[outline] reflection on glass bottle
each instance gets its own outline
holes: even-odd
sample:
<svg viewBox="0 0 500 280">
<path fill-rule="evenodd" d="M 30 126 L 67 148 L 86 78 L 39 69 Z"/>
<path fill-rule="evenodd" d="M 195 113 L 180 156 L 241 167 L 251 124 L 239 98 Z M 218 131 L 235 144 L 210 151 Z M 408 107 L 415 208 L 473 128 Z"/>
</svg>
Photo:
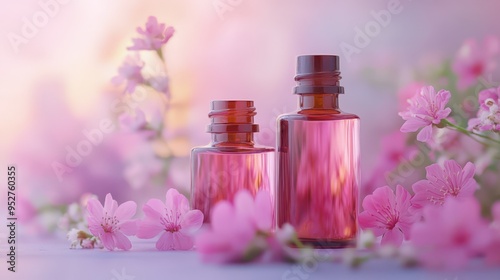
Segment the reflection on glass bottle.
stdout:
<svg viewBox="0 0 500 280">
<path fill-rule="evenodd" d="M 337 56 L 312 55 L 298 57 L 295 94 L 299 95 L 299 111 L 278 117 L 278 181 L 276 197 L 278 227 L 288 222 L 295 227 L 300 240 L 320 248 L 332 248 L 353 246 L 357 235 L 357 207 L 359 192 L 359 118 L 355 115 L 341 112 L 338 105 L 338 95 L 344 92 L 340 84 L 339 60 Z"/>
<path fill-rule="evenodd" d="M 269 147 L 261 147 L 254 145 L 253 134 L 258 131 L 258 125 L 253 123 L 256 112 L 252 101 L 212 101 L 212 111 L 208 114 L 212 121 L 207 130 L 212 134 L 212 141 L 208 146 L 193 148 L 191 155 L 191 178 L 192 204 L 195 209 L 201 210 L 204 214 L 204 222 L 210 222 L 210 211 L 216 203 L 222 200 L 232 200 L 234 196 L 239 190 L 247 189 L 254 195 L 261 189 L 267 190 L 271 195 L 271 201 L 274 202 L 275 164 L 275 159 L 274 149 Z"/>
</svg>

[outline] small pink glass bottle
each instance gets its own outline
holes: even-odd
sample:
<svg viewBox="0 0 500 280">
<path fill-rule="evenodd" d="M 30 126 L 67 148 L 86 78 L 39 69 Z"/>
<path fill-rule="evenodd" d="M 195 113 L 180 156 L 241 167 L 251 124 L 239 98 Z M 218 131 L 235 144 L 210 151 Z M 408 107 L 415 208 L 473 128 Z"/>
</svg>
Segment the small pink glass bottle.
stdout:
<svg viewBox="0 0 500 280">
<path fill-rule="evenodd" d="M 205 224 L 210 222 L 210 211 L 215 204 L 222 200 L 232 200 L 234 196 L 239 190 L 246 189 L 254 195 L 261 189 L 267 190 L 271 196 L 271 201 L 274 201 L 275 171 L 275 153 L 273 148 L 255 146 L 253 136 L 259 129 L 258 125 L 254 123 L 255 109 L 253 101 L 239 101 L 212 101 L 209 116 L 212 122 L 208 127 L 208 131 L 212 136 L 212 142 L 207 146 L 194 148 L 191 153 L 191 179 L 192 203 L 193 207 L 203 212 Z"/>
<path fill-rule="evenodd" d="M 277 143 L 278 155 L 278 181 L 276 195 L 278 227 L 288 222 L 294 226 L 301 241 L 319 248 L 338 248 L 352 246 L 357 236 L 357 217 L 359 177 L 359 117 L 353 114 L 345 113 L 339 109 L 338 96 L 344 93 L 344 88 L 340 86 L 339 57 L 331 55 L 307 55 L 298 57 L 295 93 L 299 96 L 299 109 L 295 112 L 278 117 L 278 139 Z"/>
</svg>

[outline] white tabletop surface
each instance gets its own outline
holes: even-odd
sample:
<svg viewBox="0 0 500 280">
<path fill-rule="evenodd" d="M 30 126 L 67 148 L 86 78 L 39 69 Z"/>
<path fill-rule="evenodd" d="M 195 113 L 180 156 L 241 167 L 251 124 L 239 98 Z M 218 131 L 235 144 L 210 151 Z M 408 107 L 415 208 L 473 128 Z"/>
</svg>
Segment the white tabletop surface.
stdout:
<svg viewBox="0 0 500 280">
<path fill-rule="evenodd" d="M 427 271 L 421 268 L 402 268 L 398 262 L 391 260 L 373 260 L 363 265 L 360 269 L 354 270 L 342 264 L 330 263 L 321 263 L 311 268 L 304 267 L 299 264 L 276 263 L 272 264 L 253 264 L 219 265 L 202 263 L 199 257 L 195 251 L 183 252 L 179 251 L 161 252 L 154 249 L 154 241 L 133 240 L 133 249 L 127 252 L 119 251 L 71 249 L 66 241 L 58 239 L 42 240 L 25 240 L 19 239 L 17 266 L 17 272 L 13 273 L 8 271 L 5 261 L 5 246 L 2 246 L 2 262 L 0 274 L 0 279 L 23 279 L 112 280 L 189 279 L 249 279 L 253 280 L 274 279 L 287 279 L 291 280 L 316 279 L 422 279 L 457 280 L 472 279 L 477 280 L 500 279 L 500 268 L 486 268 L 477 260 L 464 270 L 452 272 L 445 272 Z"/>
</svg>

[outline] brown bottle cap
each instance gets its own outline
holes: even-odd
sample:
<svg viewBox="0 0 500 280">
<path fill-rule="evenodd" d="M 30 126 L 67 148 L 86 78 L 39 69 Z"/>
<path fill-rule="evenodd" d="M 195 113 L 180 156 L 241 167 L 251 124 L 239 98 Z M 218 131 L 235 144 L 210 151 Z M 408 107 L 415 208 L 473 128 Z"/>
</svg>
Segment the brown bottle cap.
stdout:
<svg viewBox="0 0 500 280">
<path fill-rule="evenodd" d="M 339 56 L 335 55 L 302 55 L 297 58 L 297 68 L 296 72 L 297 76 L 301 76 L 306 75 L 322 73 L 330 73 L 335 74 L 340 72 L 340 60 Z"/>
</svg>

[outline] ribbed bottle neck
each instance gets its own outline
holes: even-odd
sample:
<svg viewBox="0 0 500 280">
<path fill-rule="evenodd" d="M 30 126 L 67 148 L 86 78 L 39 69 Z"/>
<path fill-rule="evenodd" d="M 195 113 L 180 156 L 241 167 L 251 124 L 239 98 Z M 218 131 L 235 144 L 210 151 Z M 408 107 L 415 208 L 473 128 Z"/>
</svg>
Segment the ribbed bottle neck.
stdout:
<svg viewBox="0 0 500 280">
<path fill-rule="evenodd" d="M 211 123 L 208 127 L 208 131 L 212 134 L 212 139 L 211 146 L 220 147 L 251 147 L 254 145 L 253 138 L 253 133 L 257 132 L 259 128 L 257 124 L 254 124 L 254 117 L 256 114 L 253 101 L 239 100 L 222 100 L 218 101 L 212 101 L 211 110 L 208 117 L 211 119 Z"/>
</svg>

